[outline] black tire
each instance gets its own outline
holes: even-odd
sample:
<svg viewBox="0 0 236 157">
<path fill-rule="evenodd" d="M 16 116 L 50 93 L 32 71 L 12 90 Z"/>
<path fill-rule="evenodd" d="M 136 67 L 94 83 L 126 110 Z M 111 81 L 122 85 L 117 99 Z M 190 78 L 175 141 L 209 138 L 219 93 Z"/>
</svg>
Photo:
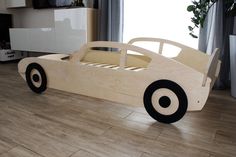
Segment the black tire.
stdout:
<svg viewBox="0 0 236 157">
<path fill-rule="evenodd" d="M 186 94 L 182 88 L 176 83 L 172 81 L 168 80 L 158 80 L 149 85 L 145 91 L 143 99 L 145 108 L 149 115 L 156 120 L 163 123 L 173 123 L 181 119 L 185 114 L 187 110 L 188 104 L 188 100 Z M 158 112 L 153 105 L 152 101 L 152 97 L 155 91 L 156 91 L 160 89 L 167 89 L 171 91 L 175 94 L 178 99 L 179 102 L 177 110 L 173 113 L 169 115 L 166 115 Z M 167 96 L 162 96 L 159 100 L 158 105 L 162 106 L 160 107 L 168 108 L 171 104 L 170 98 Z"/>
<path fill-rule="evenodd" d="M 32 63 L 28 65 L 26 71 L 25 76 L 26 74 L 26 81 L 30 89 L 34 92 L 39 94 L 43 92 L 47 89 L 47 78 L 44 70 L 39 64 L 35 63 Z M 32 77 L 32 70 L 36 70 L 41 75 L 39 76 L 38 74 L 34 74 Z M 38 87 L 34 85 L 34 82 L 39 82 L 40 80 L 40 85 Z"/>
</svg>

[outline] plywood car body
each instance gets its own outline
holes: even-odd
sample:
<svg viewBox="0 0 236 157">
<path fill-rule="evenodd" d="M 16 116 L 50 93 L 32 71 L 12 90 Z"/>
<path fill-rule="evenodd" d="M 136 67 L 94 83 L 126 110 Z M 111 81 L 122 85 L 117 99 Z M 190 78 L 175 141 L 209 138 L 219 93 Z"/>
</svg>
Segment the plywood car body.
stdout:
<svg viewBox="0 0 236 157">
<path fill-rule="evenodd" d="M 186 111 L 198 111 L 202 109 L 206 102 L 212 87 L 219 72 L 220 62 L 218 59 L 219 51 L 217 50 L 210 56 L 201 52 L 178 43 L 162 39 L 152 38 L 137 38 L 132 40 L 127 44 L 112 42 L 107 42 L 99 41 L 86 44 L 78 51 L 70 55 L 58 54 L 49 55 L 38 57 L 31 57 L 21 60 L 18 66 L 20 75 L 25 79 L 32 90 L 38 93 L 43 92 L 47 87 L 69 92 L 85 95 L 131 105 L 144 105 L 148 113 L 155 119 L 161 122 L 170 123 L 180 120 Z M 136 42 L 142 41 L 153 42 L 160 44 L 156 52 L 132 45 Z M 165 57 L 162 53 L 164 49 L 165 44 L 174 46 L 178 48 L 178 55 L 172 58 Z M 116 49 L 116 52 L 105 51 L 104 48 L 112 49 Z"/>
</svg>

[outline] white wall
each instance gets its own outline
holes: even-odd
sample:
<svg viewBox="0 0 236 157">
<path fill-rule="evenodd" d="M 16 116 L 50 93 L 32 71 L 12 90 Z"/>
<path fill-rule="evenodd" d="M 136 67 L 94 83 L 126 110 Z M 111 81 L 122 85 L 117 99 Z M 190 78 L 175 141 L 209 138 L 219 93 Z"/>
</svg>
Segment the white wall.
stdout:
<svg viewBox="0 0 236 157">
<path fill-rule="evenodd" d="M 54 17 L 53 10 L 55 9 L 42 9 L 24 8 L 20 8 L 18 9 L 14 9 L 13 14 L 14 18 L 17 23 L 16 22 L 15 27 L 22 28 L 43 28 L 54 27 Z"/>
<path fill-rule="evenodd" d="M 0 0 L 0 13 L 8 13 L 8 11 L 6 9 L 5 4 L 5 0 Z"/>
</svg>

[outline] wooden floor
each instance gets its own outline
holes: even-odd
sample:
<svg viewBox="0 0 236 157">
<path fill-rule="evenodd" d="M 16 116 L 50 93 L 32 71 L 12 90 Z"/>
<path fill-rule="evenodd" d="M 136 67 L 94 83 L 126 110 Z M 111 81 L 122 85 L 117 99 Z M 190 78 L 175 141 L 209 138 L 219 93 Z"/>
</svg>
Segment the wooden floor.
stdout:
<svg viewBox="0 0 236 157">
<path fill-rule="evenodd" d="M 180 121 L 171 125 L 167 125 L 156 122 L 148 116 L 143 107 L 133 107 L 106 101 L 49 89 L 44 94 L 40 95 L 35 94 L 29 90 L 25 82 L 20 77 L 17 72 L 17 63 L 0 63 L 0 157 L 168 157 L 166 156 L 175 157 L 236 157 L 236 99 L 231 98 L 228 91 L 214 91 L 211 95 L 207 103 L 202 112 L 195 112 L 189 113 Z"/>
</svg>

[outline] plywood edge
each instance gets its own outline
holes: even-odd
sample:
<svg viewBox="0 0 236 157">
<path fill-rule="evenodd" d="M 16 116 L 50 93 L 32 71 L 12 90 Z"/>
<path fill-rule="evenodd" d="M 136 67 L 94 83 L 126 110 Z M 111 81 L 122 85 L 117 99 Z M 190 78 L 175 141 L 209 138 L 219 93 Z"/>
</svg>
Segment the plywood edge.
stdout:
<svg viewBox="0 0 236 157">
<path fill-rule="evenodd" d="M 212 88 L 214 84 L 217 77 L 218 77 L 220 69 L 221 63 L 222 62 L 218 59 L 220 54 L 220 49 L 216 48 L 210 57 L 205 71 L 204 76 L 203 82 L 203 86 L 205 86 L 208 76 L 211 80 L 211 86 Z"/>
</svg>

